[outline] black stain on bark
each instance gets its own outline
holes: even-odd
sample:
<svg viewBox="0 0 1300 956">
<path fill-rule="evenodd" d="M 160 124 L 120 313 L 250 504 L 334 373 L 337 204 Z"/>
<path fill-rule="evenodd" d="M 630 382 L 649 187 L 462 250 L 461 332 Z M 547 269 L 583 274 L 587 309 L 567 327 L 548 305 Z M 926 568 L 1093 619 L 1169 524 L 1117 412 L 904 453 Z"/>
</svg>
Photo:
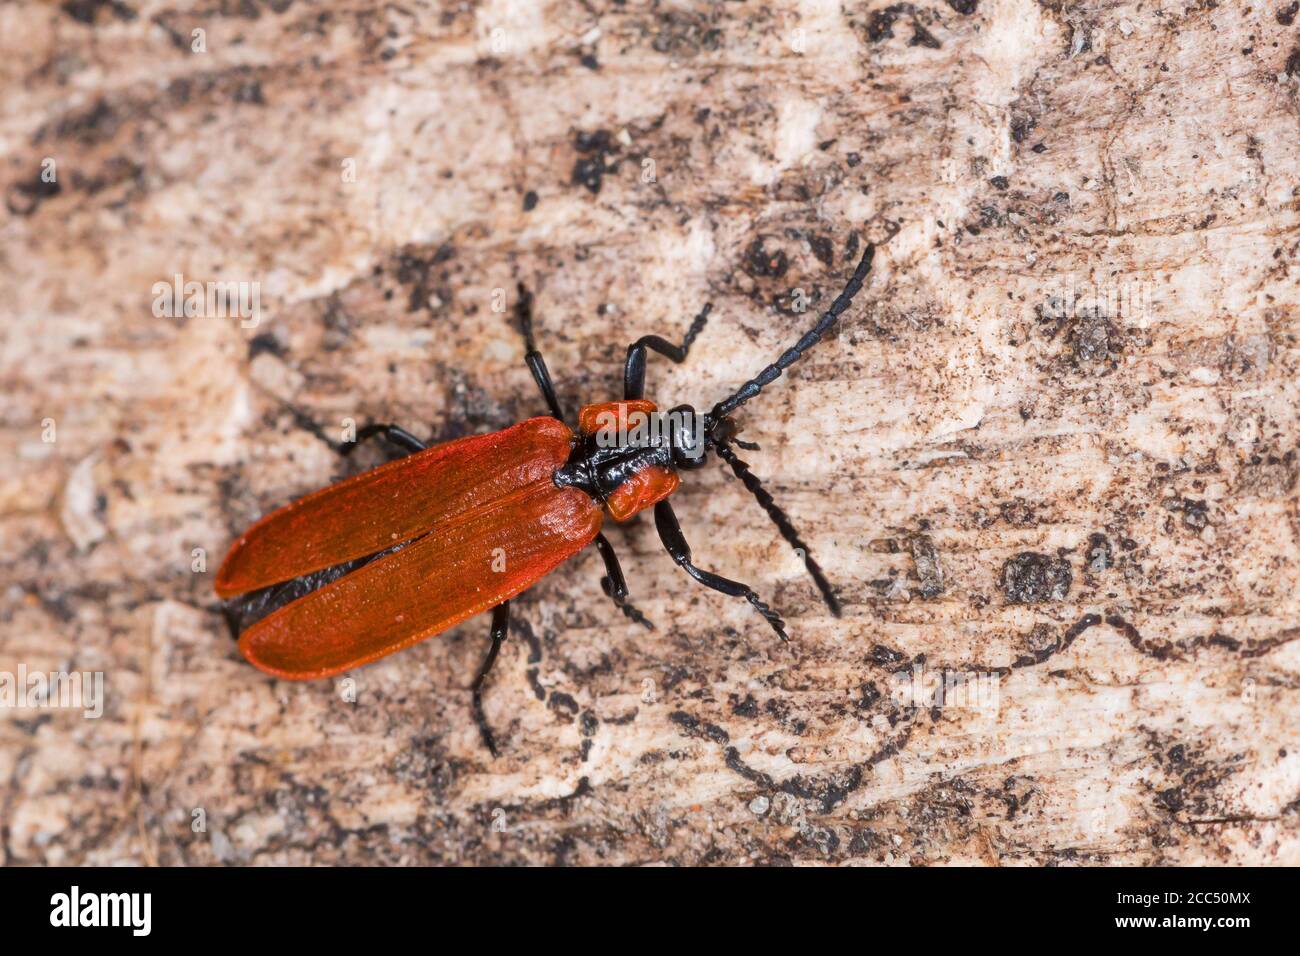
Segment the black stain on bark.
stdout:
<svg viewBox="0 0 1300 956">
<path fill-rule="evenodd" d="M 1008 560 L 1004 565 L 1001 574 L 1001 586 L 1007 602 L 1013 604 L 1027 604 L 1063 600 L 1068 594 L 1072 581 L 1072 573 L 1068 562 L 1063 558 L 1053 558 L 1037 552 L 1023 552 Z"/>
</svg>

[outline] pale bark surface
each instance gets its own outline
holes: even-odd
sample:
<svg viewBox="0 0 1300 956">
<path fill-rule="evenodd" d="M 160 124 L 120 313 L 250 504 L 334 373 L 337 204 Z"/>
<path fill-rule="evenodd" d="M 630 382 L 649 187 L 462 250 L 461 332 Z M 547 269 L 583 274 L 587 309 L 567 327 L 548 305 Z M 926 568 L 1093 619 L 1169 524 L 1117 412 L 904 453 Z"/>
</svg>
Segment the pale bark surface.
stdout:
<svg viewBox="0 0 1300 956">
<path fill-rule="evenodd" d="M 1296 479 L 1300 310 L 1300 32 L 1291 3 L 918 0 L 913 3 L 406 3 L 221 0 L 207 4 L 25 0 L 0 6 L 0 258 L 3 418 L 0 422 L 0 669 L 104 671 L 105 714 L 0 711 L 0 858 L 9 863 L 537 862 L 1300 863 L 1300 516 Z M 467 686 L 486 646 L 486 616 L 354 674 L 356 702 L 338 682 L 277 683 L 241 661 L 217 611 L 211 578 L 230 541 L 257 516 L 358 467 L 330 451 L 345 419 L 395 421 L 432 440 L 498 428 L 543 409 L 493 290 L 535 289 L 540 342 L 567 406 L 616 396 L 625 344 L 648 331 L 677 339 L 705 300 L 715 308 L 686 365 L 651 359 L 651 397 L 706 406 L 770 361 L 812 317 L 791 314 L 792 289 L 823 306 L 847 275 L 854 234 L 883 243 L 870 287 L 830 339 L 742 414 L 753 466 L 808 539 L 847 605 L 835 621 L 761 511 L 717 463 L 687 477 L 676 506 L 700 565 L 749 581 L 789 619 L 793 641 L 783 647 L 748 606 L 694 586 L 665 556 L 647 519 L 610 532 L 653 633 L 625 620 L 599 591 L 600 558 L 589 550 L 523 597 L 486 700 L 505 750 L 490 760 L 469 718 Z M 175 276 L 260 282 L 261 321 L 153 316 L 152 286 Z M 992 706 L 910 706 L 896 672 L 980 674 Z M 40 182 L 43 160 L 54 159 L 58 186 Z M 1067 288 L 1102 301 L 1060 302 Z"/>
</svg>

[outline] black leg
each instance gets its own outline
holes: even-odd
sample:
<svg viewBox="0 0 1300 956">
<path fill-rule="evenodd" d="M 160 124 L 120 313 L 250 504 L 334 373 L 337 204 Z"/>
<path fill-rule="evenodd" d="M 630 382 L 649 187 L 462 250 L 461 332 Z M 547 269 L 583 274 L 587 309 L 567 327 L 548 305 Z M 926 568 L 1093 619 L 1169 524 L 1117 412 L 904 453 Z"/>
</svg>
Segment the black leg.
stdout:
<svg viewBox="0 0 1300 956">
<path fill-rule="evenodd" d="M 743 584 L 697 568 L 691 561 L 691 551 L 681 531 L 680 526 L 669 501 L 660 501 L 655 507 L 655 523 L 662 542 L 674 561 L 696 580 L 707 587 L 727 595 L 743 597 L 764 617 L 782 640 L 789 640 L 781 617 L 760 599 L 752 589 Z"/>
<path fill-rule="evenodd" d="M 548 369 L 542 356 L 537 349 L 532 328 L 532 295 L 520 282 L 517 287 L 518 297 L 515 310 L 525 342 L 526 350 L 525 360 L 546 403 L 552 416 L 563 422 L 564 418 Z"/>
<path fill-rule="evenodd" d="M 349 456 L 358 445 L 374 436 L 380 436 L 402 449 L 408 454 L 428 448 L 426 444 L 404 429 L 394 424 L 369 424 L 359 430 L 354 441 L 342 443 L 337 449 L 342 456 Z"/>
<path fill-rule="evenodd" d="M 629 619 L 644 626 L 649 630 L 654 630 L 654 626 L 641 611 L 627 601 L 628 592 L 623 574 L 613 547 L 606 537 L 602 533 L 597 535 L 595 543 L 605 565 L 606 574 L 601 580 L 602 590 Z"/>
<path fill-rule="evenodd" d="M 778 528 L 781 534 L 793 549 L 801 553 L 806 569 L 813 579 L 831 613 L 837 618 L 843 613 L 841 605 L 818 563 L 814 560 L 808 547 L 802 540 L 788 517 L 762 485 L 759 479 L 750 470 L 749 465 L 742 460 L 724 442 L 716 445 L 716 452 L 730 467 L 735 475 L 754 496 Z"/>
<path fill-rule="evenodd" d="M 489 650 L 475 677 L 472 686 L 472 706 L 474 718 L 480 732 L 483 743 L 494 757 L 498 755 L 495 739 L 485 717 L 482 706 L 482 688 L 486 677 L 496 662 L 502 644 L 507 636 L 509 624 L 509 603 L 507 600 L 493 610 Z"/>
<path fill-rule="evenodd" d="M 705 305 L 693 321 L 679 347 L 660 337 L 653 335 L 644 336 L 628 347 L 625 368 L 624 399 L 639 399 L 644 397 L 647 349 L 651 349 L 678 364 L 684 361 L 694 340 L 705 326 L 712 307 L 711 303 Z"/>
</svg>

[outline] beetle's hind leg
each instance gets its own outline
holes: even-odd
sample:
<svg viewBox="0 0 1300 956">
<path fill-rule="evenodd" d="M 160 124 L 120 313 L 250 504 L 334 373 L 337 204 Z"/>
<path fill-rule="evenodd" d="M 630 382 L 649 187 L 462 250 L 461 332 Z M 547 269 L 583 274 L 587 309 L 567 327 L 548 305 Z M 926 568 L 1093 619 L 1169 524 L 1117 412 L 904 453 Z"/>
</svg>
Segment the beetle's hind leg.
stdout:
<svg viewBox="0 0 1300 956">
<path fill-rule="evenodd" d="M 685 362 L 692 343 L 705 326 L 712 307 L 710 303 L 705 305 L 692 322 L 680 346 L 675 345 L 656 335 L 644 336 L 628 347 L 624 375 L 624 398 L 628 400 L 644 398 L 647 349 L 652 350 L 668 358 L 675 363 Z"/>
<path fill-rule="evenodd" d="M 341 455 L 348 457 L 359 444 L 373 437 L 379 436 L 400 448 L 408 454 L 423 450 L 428 446 L 409 432 L 394 424 L 369 424 L 359 429 L 354 440 L 340 444 L 338 450 Z"/>
<path fill-rule="evenodd" d="M 698 568 L 692 563 L 690 548 L 681 531 L 679 523 L 669 501 L 660 501 L 655 507 L 656 528 L 665 547 L 676 563 L 698 582 L 721 593 L 745 598 L 764 618 L 783 641 L 789 641 L 784 624 L 779 614 L 762 601 L 754 591 L 746 585 Z"/>
<path fill-rule="evenodd" d="M 603 591 L 623 613 L 626 617 L 650 630 L 654 630 L 654 626 L 641 611 L 627 601 L 628 591 L 623 573 L 612 545 L 602 533 L 597 535 L 595 543 L 605 565 L 606 573 L 601 580 L 601 586 Z"/>
<path fill-rule="evenodd" d="M 485 716 L 482 705 L 482 689 L 486 678 L 496 662 L 501 646 L 507 637 L 509 625 L 509 600 L 493 609 L 489 649 L 472 683 L 472 707 L 474 719 L 479 729 L 482 741 L 494 758 L 499 755 L 494 736 Z"/>
</svg>

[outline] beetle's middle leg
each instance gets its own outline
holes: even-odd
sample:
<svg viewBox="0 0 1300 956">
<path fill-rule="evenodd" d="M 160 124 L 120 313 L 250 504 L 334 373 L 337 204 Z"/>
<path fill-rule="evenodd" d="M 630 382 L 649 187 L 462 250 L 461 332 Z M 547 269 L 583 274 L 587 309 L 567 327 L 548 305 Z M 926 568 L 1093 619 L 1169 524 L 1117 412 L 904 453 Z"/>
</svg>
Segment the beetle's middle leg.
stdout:
<svg viewBox="0 0 1300 956">
<path fill-rule="evenodd" d="M 482 703 L 482 687 L 487 676 L 496 662 L 501 646 L 507 637 L 509 624 L 509 601 L 505 601 L 493 610 L 489 649 L 471 685 L 472 695 L 472 709 L 475 722 L 478 727 L 483 743 L 494 757 L 499 756 L 494 736 L 484 714 Z"/>
<path fill-rule="evenodd" d="M 595 544 L 605 564 L 606 575 L 601 579 L 602 590 L 629 619 L 644 626 L 649 630 L 654 630 L 654 626 L 641 611 L 627 601 L 628 591 L 624 577 L 614 549 L 603 533 L 596 535 Z"/>
<path fill-rule="evenodd" d="M 644 398 L 647 349 L 652 350 L 676 363 L 684 362 L 693 342 L 705 325 L 712 308 L 711 303 L 705 305 L 692 322 L 680 346 L 675 345 L 656 335 L 644 336 L 628 347 L 624 375 L 624 400 Z"/>
<path fill-rule="evenodd" d="M 428 446 L 409 432 L 394 424 L 369 424 L 359 429 L 354 441 L 342 443 L 338 448 L 338 452 L 345 457 L 350 455 L 358 445 L 372 437 L 379 436 L 402 449 L 408 454 L 426 449 Z"/>
</svg>

